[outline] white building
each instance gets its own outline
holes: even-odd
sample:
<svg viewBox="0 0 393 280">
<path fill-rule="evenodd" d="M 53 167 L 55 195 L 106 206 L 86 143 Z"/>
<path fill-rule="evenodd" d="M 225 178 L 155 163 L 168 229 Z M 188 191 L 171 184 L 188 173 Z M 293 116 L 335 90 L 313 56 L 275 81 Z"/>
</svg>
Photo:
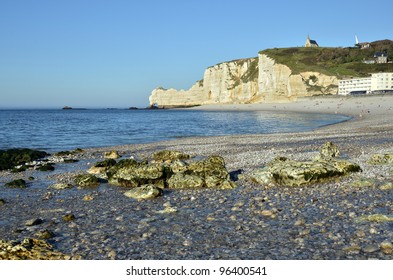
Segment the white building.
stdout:
<svg viewBox="0 0 393 280">
<path fill-rule="evenodd" d="M 339 95 L 358 94 L 364 93 L 365 94 L 376 92 L 387 91 L 393 91 L 393 73 L 375 73 L 370 75 L 371 77 L 362 78 L 344 79 L 339 81 L 338 93 Z"/>
</svg>

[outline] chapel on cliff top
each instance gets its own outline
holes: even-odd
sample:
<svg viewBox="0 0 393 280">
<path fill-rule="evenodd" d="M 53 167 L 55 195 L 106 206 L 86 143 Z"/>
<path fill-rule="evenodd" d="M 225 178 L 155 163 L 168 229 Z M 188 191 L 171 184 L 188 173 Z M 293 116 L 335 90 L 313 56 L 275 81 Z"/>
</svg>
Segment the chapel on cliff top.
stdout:
<svg viewBox="0 0 393 280">
<path fill-rule="evenodd" d="M 304 47 L 319 47 L 318 43 L 314 40 L 311 40 L 309 35 L 308 34 Z"/>
</svg>

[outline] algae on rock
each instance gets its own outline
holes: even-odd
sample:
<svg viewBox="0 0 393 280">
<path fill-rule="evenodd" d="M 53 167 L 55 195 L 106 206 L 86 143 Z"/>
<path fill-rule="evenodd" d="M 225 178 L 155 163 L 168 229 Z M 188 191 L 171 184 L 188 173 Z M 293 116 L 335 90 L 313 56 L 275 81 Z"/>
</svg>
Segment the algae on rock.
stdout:
<svg viewBox="0 0 393 280">
<path fill-rule="evenodd" d="M 345 175 L 352 172 L 357 172 L 361 171 L 360 165 L 344 160 L 339 160 L 334 158 L 340 153 L 333 143 L 328 142 L 323 147 L 318 158 L 313 161 L 297 161 L 288 159 L 284 157 L 279 157 L 268 163 L 264 168 L 257 170 L 251 174 L 251 179 L 257 183 L 262 184 L 268 184 L 270 183 L 287 186 L 298 186 L 318 183 L 330 178 Z"/>
</svg>

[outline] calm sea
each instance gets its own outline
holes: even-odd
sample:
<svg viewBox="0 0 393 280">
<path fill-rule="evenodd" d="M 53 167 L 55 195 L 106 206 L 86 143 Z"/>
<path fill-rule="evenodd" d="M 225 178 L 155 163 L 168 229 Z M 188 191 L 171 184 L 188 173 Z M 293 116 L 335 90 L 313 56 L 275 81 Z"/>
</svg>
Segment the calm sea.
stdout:
<svg viewBox="0 0 393 280">
<path fill-rule="evenodd" d="M 0 110 L 0 149 L 17 148 L 31 148 L 52 151 L 68 150 L 78 148 L 112 146 L 125 144 L 146 143 L 191 136 L 213 136 L 239 134 L 260 134 L 286 132 L 295 132 L 308 131 L 323 126 L 347 120 L 350 118 L 342 115 L 283 113 L 247 111 L 152 110 L 100 110 L 93 109 L 89 110 Z"/>
</svg>

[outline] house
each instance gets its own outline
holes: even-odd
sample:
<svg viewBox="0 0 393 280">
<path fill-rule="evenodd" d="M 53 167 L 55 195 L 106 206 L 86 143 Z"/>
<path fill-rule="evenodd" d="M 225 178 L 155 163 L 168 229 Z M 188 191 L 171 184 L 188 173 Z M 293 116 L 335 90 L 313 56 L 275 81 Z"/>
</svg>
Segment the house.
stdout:
<svg viewBox="0 0 393 280">
<path fill-rule="evenodd" d="M 388 54 L 385 52 L 376 52 L 374 55 L 375 62 L 378 64 L 387 63 L 388 61 Z"/>
<path fill-rule="evenodd" d="M 305 47 L 319 47 L 318 43 L 314 40 L 311 40 L 309 36 L 309 34 L 306 40 L 306 42 L 304 46 Z"/>
</svg>

